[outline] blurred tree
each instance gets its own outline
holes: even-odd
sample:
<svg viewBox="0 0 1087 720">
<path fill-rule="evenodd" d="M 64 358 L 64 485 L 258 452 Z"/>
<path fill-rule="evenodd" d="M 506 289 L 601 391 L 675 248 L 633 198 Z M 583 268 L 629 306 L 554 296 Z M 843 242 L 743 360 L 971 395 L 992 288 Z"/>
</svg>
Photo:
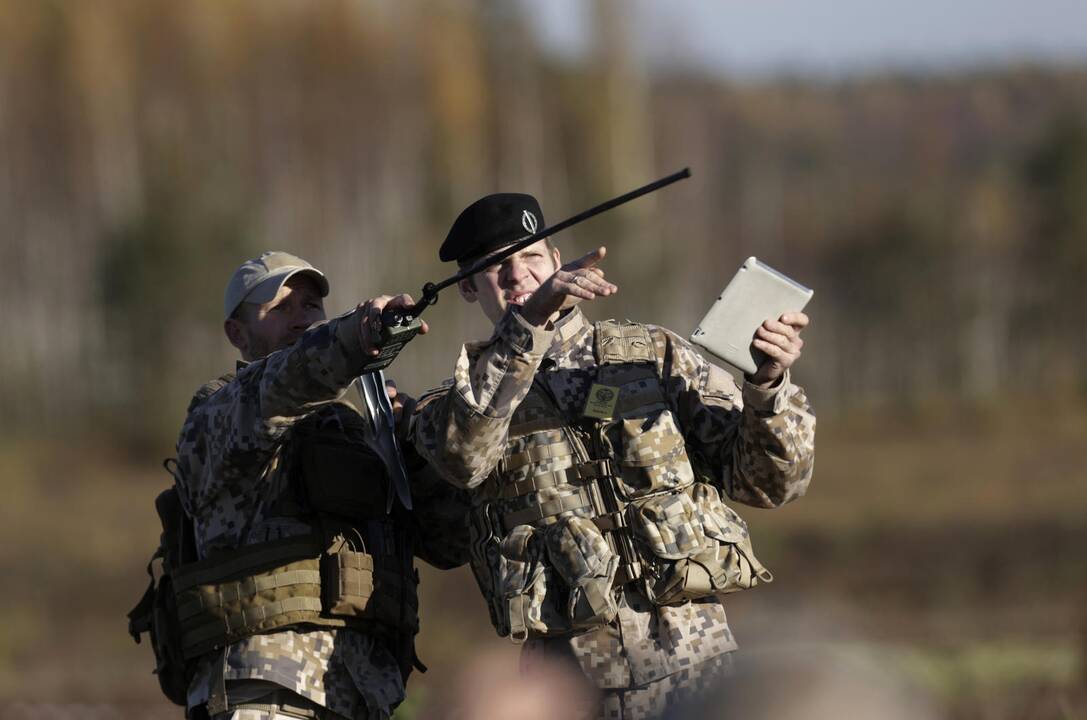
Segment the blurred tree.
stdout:
<svg viewBox="0 0 1087 720">
<path fill-rule="evenodd" d="M 1028 256 L 1037 273 L 1035 317 L 1027 321 L 1041 325 L 1045 344 L 1051 354 L 1044 370 L 1052 380 L 1063 380 L 1067 374 L 1073 375 L 1081 392 L 1087 394 L 1087 321 L 1082 294 L 1087 276 L 1087 120 L 1083 115 L 1069 114 L 1054 119 L 1026 161 L 1024 173 L 1028 197 L 1032 204 L 1031 228 L 1034 239 Z"/>
<path fill-rule="evenodd" d="M 902 207 L 889 207 L 853 227 L 847 240 L 826 259 L 834 274 L 821 286 L 823 312 L 837 319 L 828 351 L 838 354 L 836 389 L 849 402 L 864 404 L 867 399 L 906 407 L 922 405 L 936 396 L 957 393 L 952 341 L 956 325 L 951 298 L 955 282 L 938 236 Z"/>
<path fill-rule="evenodd" d="M 586 4 L 590 54 L 550 57 L 535 38 L 530 6 L 496 0 L 368 2 L 105 0 L 0 4 L 0 259 L 9 277 L 0 287 L 0 335 L 14 339 L 0 354 L 0 373 L 11 408 L 1 421 L 31 433 L 87 426 L 87 419 L 124 411 L 123 431 L 172 443 L 175 422 L 136 422 L 146 392 L 175 421 L 192 387 L 230 365 L 216 307 L 229 269 L 262 247 L 290 249 L 335 272 L 330 309 L 346 308 L 368 293 L 410 290 L 442 273 L 434 251 L 456 211 L 483 193 L 513 186 L 540 194 L 551 221 L 686 164 L 695 179 L 575 229 L 560 241 L 568 258 L 602 242 L 615 250 L 606 267 L 626 291 L 601 302 L 593 313 L 646 319 L 687 331 L 746 255 L 756 254 L 816 287 L 812 342 L 801 378 L 824 407 L 919 395 L 936 386 L 950 402 L 1002 396 L 1017 378 L 1045 373 L 1087 386 L 1087 329 L 1078 309 L 1086 265 L 1087 72 L 1076 68 L 1014 68 L 940 75 L 879 75 L 841 79 L 735 80 L 681 66 L 645 66 L 633 41 L 637 14 L 614 0 Z M 483 334 L 474 308 L 447 301 L 432 310 L 431 352 L 406 353 L 396 368 L 407 387 L 429 386 L 448 373 L 451 355 L 463 340 Z"/>
<path fill-rule="evenodd" d="M 1011 381 L 1010 368 L 1016 350 L 1011 339 L 1014 310 L 1022 295 L 1018 274 L 1020 249 L 1017 241 L 1023 232 L 1019 195 L 1010 174 L 997 165 L 977 178 L 965 191 L 953 223 L 956 242 L 950 259 L 955 277 L 955 313 L 962 323 L 957 333 L 965 398 L 976 402 L 989 403 L 996 400 L 1005 384 Z"/>
<path fill-rule="evenodd" d="M 104 421 L 98 430 L 112 430 L 117 441 L 139 451 L 149 451 L 176 432 L 181 414 L 194 387 L 182 388 L 175 378 L 187 376 L 194 359 L 214 353 L 220 342 L 207 332 L 213 318 L 222 318 L 222 294 L 226 276 L 239 260 L 252 253 L 239 208 L 224 209 L 200 204 L 201 194 L 181 191 L 176 178 L 161 175 L 148 189 L 143 212 L 105 234 L 96 281 L 106 318 L 105 329 L 110 358 L 109 376 L 97 395 Z"/>
</svg>

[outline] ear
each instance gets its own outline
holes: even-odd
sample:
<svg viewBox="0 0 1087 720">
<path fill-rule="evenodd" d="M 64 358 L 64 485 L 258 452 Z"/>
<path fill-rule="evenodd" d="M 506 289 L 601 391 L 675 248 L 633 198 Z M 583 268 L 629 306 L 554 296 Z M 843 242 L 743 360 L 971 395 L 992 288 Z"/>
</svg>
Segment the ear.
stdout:
<svg viewBox="0 0 1087 720">
<path fill-rule="evenodd" d="M 556 270 L 562 267 L 561 254 L 557 246 L 552 245 L 550 249 Z"/>
<path fill-rule="evenodd" d="M 244 358 L 249 346 L 249 341 L 247 329 L 243 323 L 234 318 L 229 318 L 224 323 L 224 331 L 230 343 L 241 352 Z"/>
<path fill-rule="evenodd" d="M 477 292 L 473 276 L 458 281 L 457 286 L 461 296 L 464 300 L 470 303 L 476 302 L 477 298 Z"/>
</svg>

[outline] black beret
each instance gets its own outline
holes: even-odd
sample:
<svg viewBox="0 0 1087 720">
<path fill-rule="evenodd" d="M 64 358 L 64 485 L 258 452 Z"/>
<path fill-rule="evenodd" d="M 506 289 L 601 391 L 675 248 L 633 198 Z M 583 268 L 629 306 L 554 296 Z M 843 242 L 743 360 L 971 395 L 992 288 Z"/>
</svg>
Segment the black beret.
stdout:
<svg viewBox="0 0 1087 720">
<path fill-rule="evenodd" d="M 457 261 L 462 264 L 477 260 L 490 252 L 509 245 L 545 227 L 542 211 L 536 199 L 532 195 L 515 193 L 500 193 L 486 196 L 474 202 L 461 212 L 454 222 L 438 253 L 442 261 Z"/>
</svg>

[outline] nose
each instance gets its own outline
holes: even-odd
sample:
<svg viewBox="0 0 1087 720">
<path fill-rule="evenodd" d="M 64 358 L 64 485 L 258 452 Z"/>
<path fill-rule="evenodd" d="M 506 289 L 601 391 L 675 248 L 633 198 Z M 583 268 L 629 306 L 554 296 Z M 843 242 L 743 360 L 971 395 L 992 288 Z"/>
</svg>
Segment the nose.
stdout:
<svg viewBox="0 0 1087 720">
<path fill-rule="evenodd" d="M 299 331 L 303 331 L 319 320 L 316 316 L 316 311 L 307 307 L 300 307 L 292 315 L 291 321 L 292 330 Z"/>
<path fill-rule="evenodd" d="M 515 286 L 527 273 L 527 267 L 524 262 L 515 256 L 509 259 L 504 265 L 503 272 L 508 286 Z"/>
</svg>

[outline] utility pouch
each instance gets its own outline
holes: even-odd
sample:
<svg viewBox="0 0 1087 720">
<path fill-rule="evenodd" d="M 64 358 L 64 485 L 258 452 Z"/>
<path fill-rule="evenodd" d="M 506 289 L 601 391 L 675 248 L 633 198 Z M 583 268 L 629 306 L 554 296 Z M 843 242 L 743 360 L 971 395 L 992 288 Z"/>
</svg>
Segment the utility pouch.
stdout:
<svg viewBox="0 0 1087 720">
<path fill-rule="evenodd" d="M 701 526 L 705 539 L 701 548 L 675 559 L 670 565 L 657 565 L 652 581 L 647 584 L 647 593 L 657 605 L 674 605 L 701 598 L 735 592 L 753 587 L 760 582 L 772 582 L 772 574 L 755 558 L 745 522 L 722 502 L 716 487 L 699 481 L 690 489 L 689 504 Z"/>
<path fill-rule="evenodd" d="M 520 525 L 513 528 L 501 542 L 499 562 L 497 569 L 497 590 L 504 603 L 512 641 L 519 643 L 523 642 L 531 635 L 538 636 L 568 631 L 571 627 L 555 611 L 548 595 L 549 589 L 554 589 L 553 580 L 543 562 L 544 550 L 541 546 L 541 536 L 530 525 Z"/>
<path fill-rule="evenodd" d="M 649 551 L 656 558 L 668 560 L 679 560 L 697 554 L 707 548 L 707 539 L 704 526 L 695 503 L 687 493 L 679 491 L 648 498 L 629 505 L 630 521 L 635 536 Z"/>
<path fill-rule="evenodd" d="M 616 423 L 615 430 L 620 450 L 618 488 L 625 499 L 630 500 L 660 492 L 687 486 L 695 479 L 688 459 L 683 438 L 670 411 L 666 409 L 644 418 L 622 419 Z"/>
<path fill-rule="evenodd" d="M 168 575 L 161 575 L 156 582 L 153 565 L 155 560 L 162 556 L 156 552 L 148 566 L 148 573 L 151 578 L 150 584 L 140 601 L 128 614 L 130 634 L 138 644 L 143 633 L 148 633 L 155 658 L 155 667 L 154 671 L 164 695 L 173 703 L 184 706 L 187 698 L 188 681 L 191 676 L 191 664 L 184 656 L 181 645 L 181 631 L 177 621 L 172 584 Z"/>
<path fill-rule="evenodd" d="M 372 613 L 368 613 L 371 598 L 374 591 L 374 566 L 373 557 L 367 553 L 361 536 L 356 530 L 354 541 L 343 536 L 337 536 L 321 558 L 321 572 L 322 600 L 325 612 L 332 616 L 345 617 L 371 617 Z"/>
<path fill-rule="evenodd" d="M 568 588 L 566 614 L 573 629 L 593 627 L 611 622 L 618 612 L 618 605 L 612 588 L 620 559 L 611 549 L 598 528 L 591 520 L 575 516 L 563 518 L 546 529 L 546 548 L 550 564 Z"/>
<path fill-rule="evenodd" d="M 163 529 L 159 547 L 146 567 L 150 580 L 148 587 L 139 602 L 128 614 L 130 634 L 138 644 L 143 633 L 148 633 L 155 658 L 155 673 L 163 693 L 172 703 L 186 705 L 188 685 L 192 672 L 192 662 L 187 659 L 183 651 L 182 632 L 177 616 L 176 601 L 173 589 L 172 569 L 195 550 L 191 547 L 191 531 L 175 488 L 169 488 L 156 498 L 155 504 Z M 156 579 L 155 560 L 161 560 L 161 570 Z"/>
</svg>

